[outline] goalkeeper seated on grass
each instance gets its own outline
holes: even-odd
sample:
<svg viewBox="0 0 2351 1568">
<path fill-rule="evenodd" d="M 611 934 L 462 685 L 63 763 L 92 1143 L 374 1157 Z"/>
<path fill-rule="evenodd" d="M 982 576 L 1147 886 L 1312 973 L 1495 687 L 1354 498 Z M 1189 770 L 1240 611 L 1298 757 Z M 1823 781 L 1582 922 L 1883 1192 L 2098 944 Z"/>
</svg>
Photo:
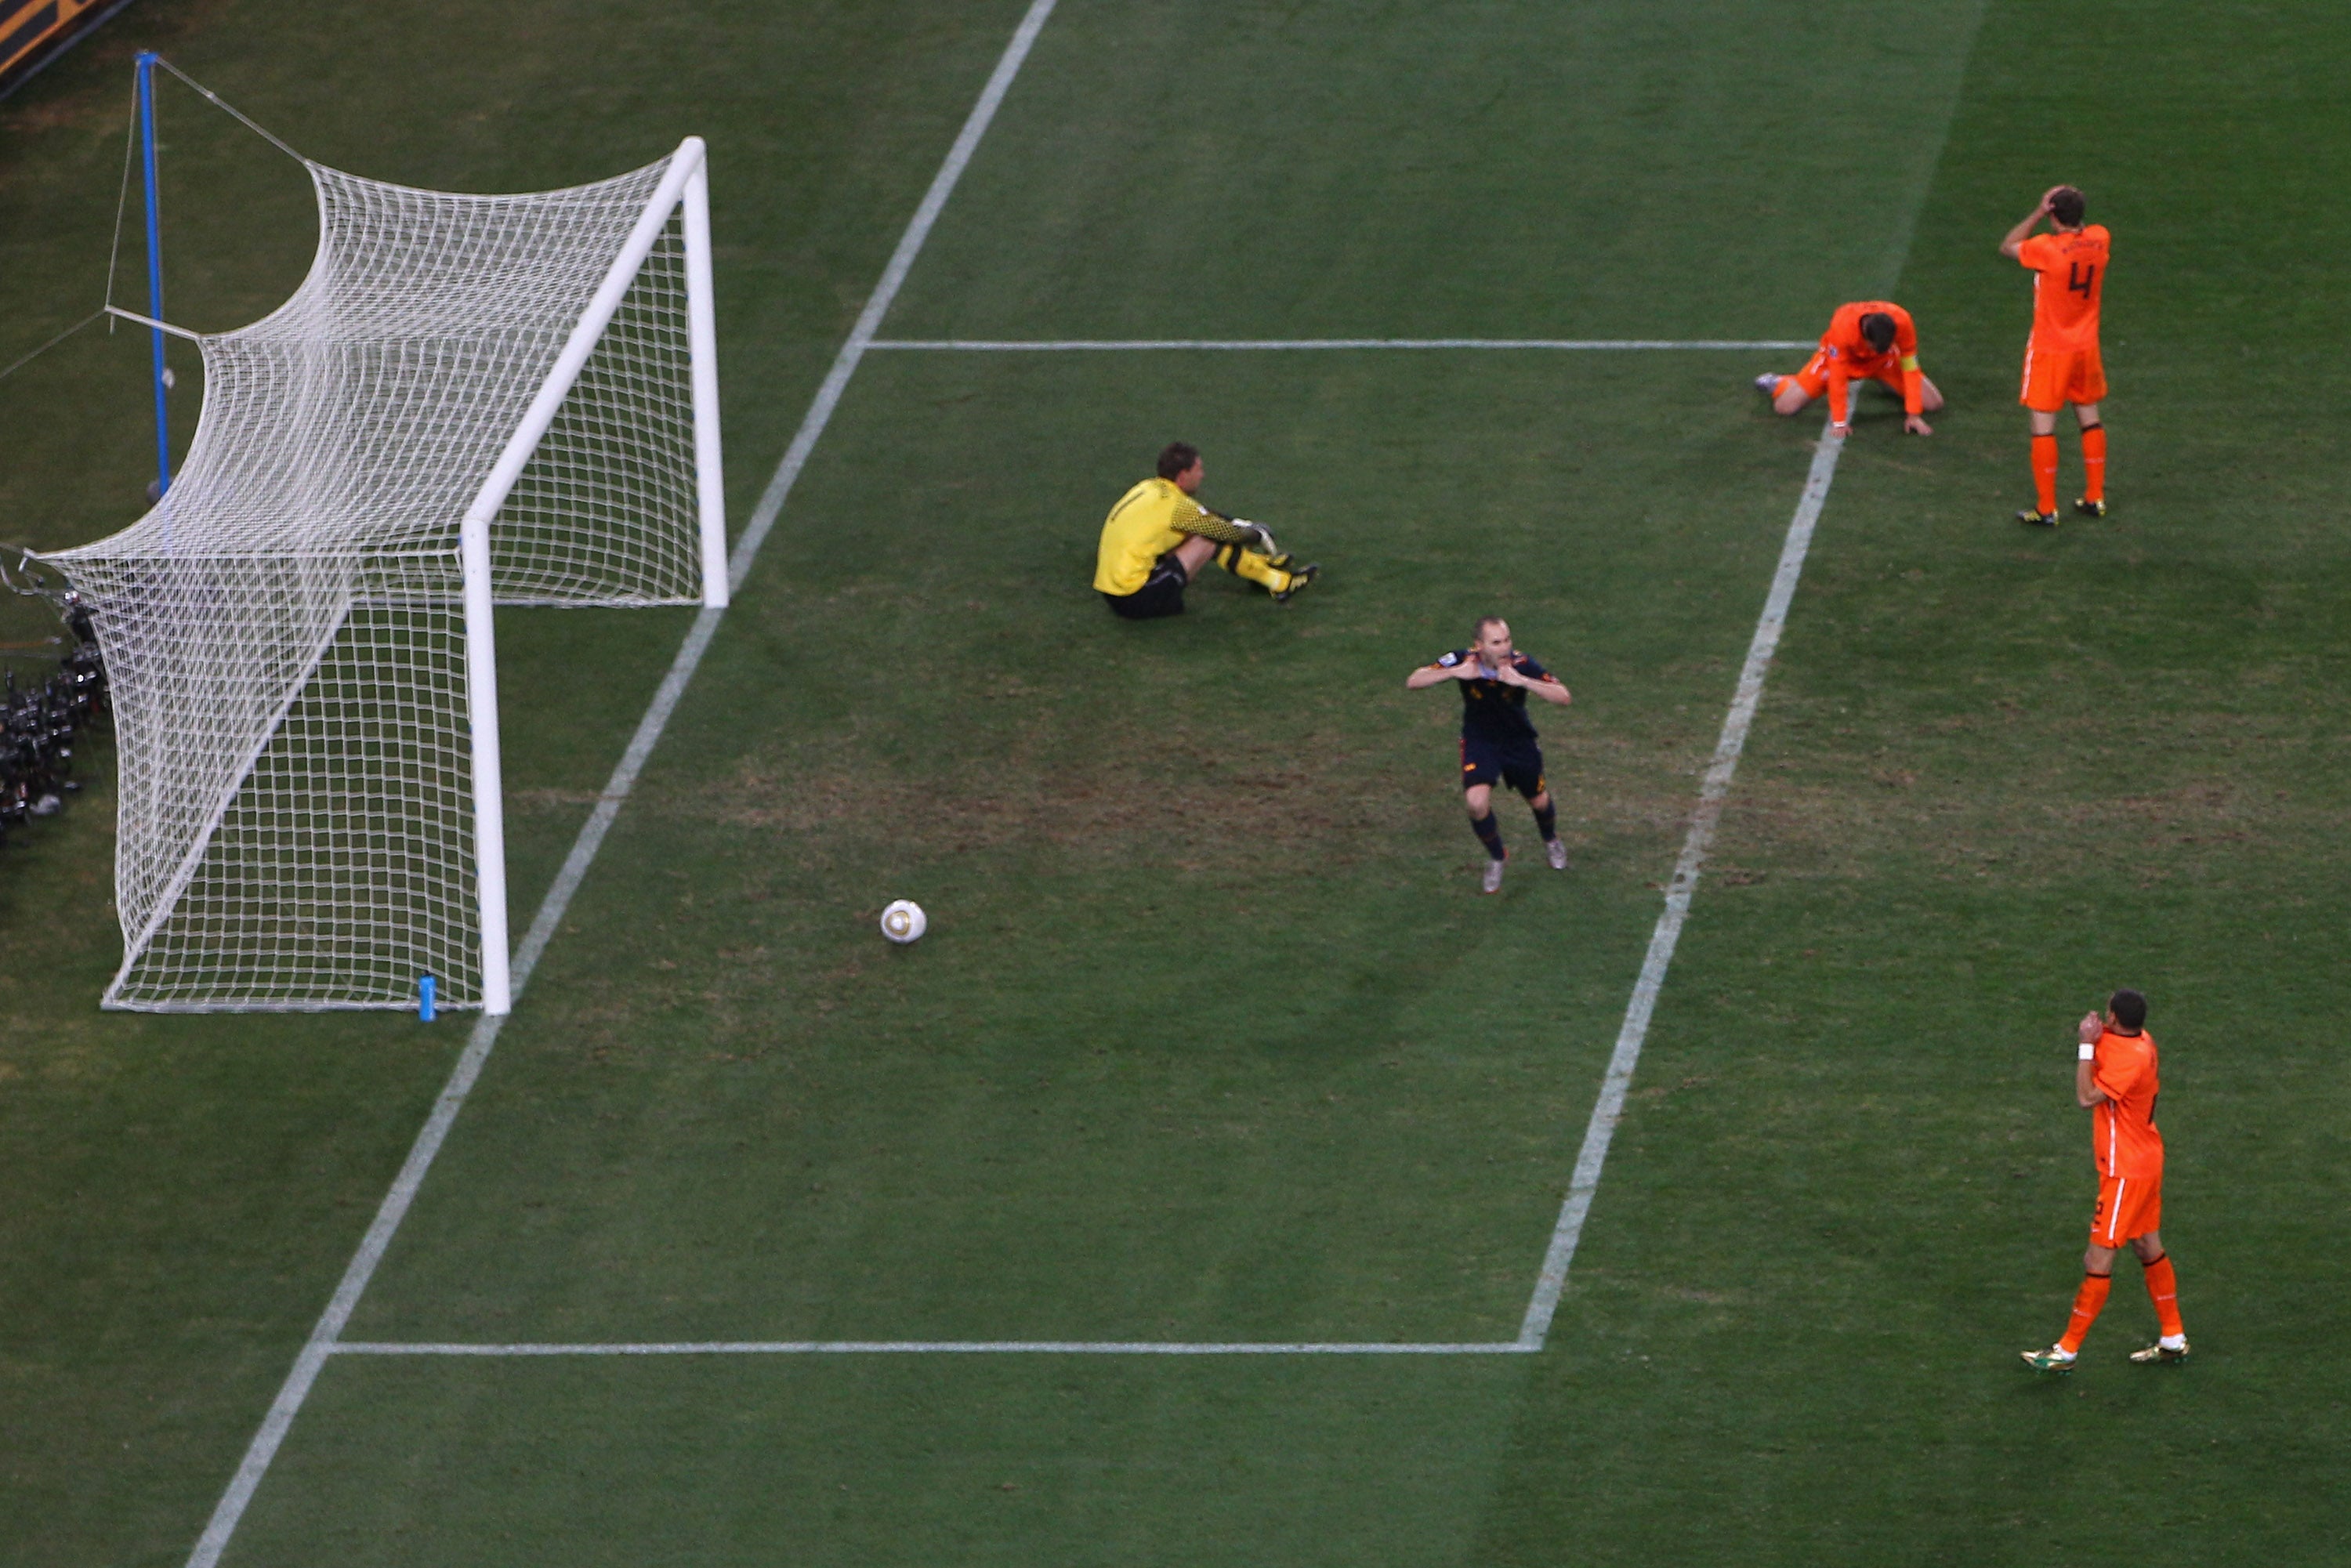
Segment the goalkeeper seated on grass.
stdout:
<svg viewBox="0 0 2351 1568">
<path fill-rule="evenodd" d="M 1180 441 L 1167 445 L 1157 459 L 1157 476 L 1134 485 L 1113 507 L 1102 528 L 1094 585 L 1116 614 L 1134 620 L 1181 614 L 1185 588 L 1211 558 L 1228 571 L 1263 587 L 1276 602 L 1286 602 L 1315 579 L 1319 565 L 1295 565 L 1260 524 L 1224 517 L 1195 498 L 1206 471 L 1198 449 Z"/>
</svg>

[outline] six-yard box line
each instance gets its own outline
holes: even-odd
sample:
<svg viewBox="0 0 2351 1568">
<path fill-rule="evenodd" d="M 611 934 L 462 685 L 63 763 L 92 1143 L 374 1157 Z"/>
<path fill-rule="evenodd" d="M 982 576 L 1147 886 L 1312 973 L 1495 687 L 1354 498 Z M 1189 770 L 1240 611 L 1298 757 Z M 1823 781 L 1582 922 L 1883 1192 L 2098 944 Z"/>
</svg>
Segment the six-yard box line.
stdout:
<svg viewBox="0 0 2351 1568">
<path fill-rule="evenodd" d="M 1513 1354 L 1542 1349 L 1655 1007 L 1757 706 L 1843 442 L 1828 432 L 1817 449 L 1616 1043 L 1519 1337 L 1511 1342 L 1419 1344 L 1369 1343 L 1164 1343 L 1113 1342 L 713 1342 L 693 1344 L 443 1345 L 340 1341 L 340 1337 L 481 1071 L 508 1014 L 481 1017 L 326 1309 L 322 1312 L 192 1553 L 189 1568 L 214 1568 L 328 1358 L 336 1354 L 498 1355 L 820 1353 L 1249 1354 Z M 741 584 L 865 353 L 872 349 L 982 351 L 1381 349 L 1550 350 L 1804 349 L 1807 341 L 1441 339 L 964 341 L 879 340 L 877 330 L 1057 1 L 1032 0 L 917 208 L 728 559 L 729 584 Z M 696 618 L 513 957 L 514 989 L 520 995 L 708 648 L 723 612 L 706 608 Z"/>
</svg>

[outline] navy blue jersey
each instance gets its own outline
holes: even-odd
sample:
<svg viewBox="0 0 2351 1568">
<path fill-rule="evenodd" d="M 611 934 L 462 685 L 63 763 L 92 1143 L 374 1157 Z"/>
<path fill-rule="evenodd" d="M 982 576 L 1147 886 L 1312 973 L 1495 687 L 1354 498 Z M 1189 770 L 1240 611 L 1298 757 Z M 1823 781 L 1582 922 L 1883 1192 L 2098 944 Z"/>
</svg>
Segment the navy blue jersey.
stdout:
<svg viewBox="0 0 2351 1568">
<path fill-rule="evenodd" d="M 1462 733 L 1464 739 L 1509 745 L 1534 741 L 1538 733 L 1527 716 L 1527 690 L 1484 676 L 1457 682 L 1464 701 Z M 1515 653 L 1510 661 L 1524 680 L 1557 683 L 1556 678 L 1524 653 Z M 1449 670 L 1478 657 L 1472 649 L 1449 652 L 1435 662 L 1437 667 Z"/>
</svg>

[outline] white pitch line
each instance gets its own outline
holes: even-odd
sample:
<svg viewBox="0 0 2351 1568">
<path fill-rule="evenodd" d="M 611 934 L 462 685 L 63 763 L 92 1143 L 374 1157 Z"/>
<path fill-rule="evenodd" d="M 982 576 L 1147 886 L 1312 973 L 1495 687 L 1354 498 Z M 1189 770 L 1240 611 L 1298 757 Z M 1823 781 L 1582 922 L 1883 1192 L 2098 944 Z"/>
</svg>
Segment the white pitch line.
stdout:
<svg viewBox="0 0 2351 1568">
<path fill-rule="evenodd" d="M 527 1357 L 788 1354 L 807 1355 L 1009 1354 L 1187 1356 L 1327 1354 L 1332 1355 L 1416 1355 L 1520 1354 L 1541 1348 L 1512 1342 L 1458 1343 L 1230 1342 L 820 1341 L 726 1341 L 718 1342 L 541 1343 L 344 1342 L 333 1346 L 335 1354 L 383 1356 Z"/>
<path fill-rule="evenodd" d="M 1260 351 L 1405 350 L 1786 350 L 1816 347 L 1806 340 L 1485 339 L 1314 339 L 1311 340 L 875 340 L 867 346 L 875 350 L 994 352 L 1144 351 L 1161 350 Z"/>
<path fill-rule="evenodd" d="M 481 1071 L 505 1020 L 486 1014 L 475 1022 L 465 1047 L 329 1304 L 319 1319 L 188 1560 L 189 1568 L 214 1568 L 375 1271 Z M 968 163 L 1057 0 L 1033 0 L 933 181 L 765 492 L 729 561 L 730 583 L 740 584 L 938 216 Z M 709 645 L 722 612 L 707 609 L 700 612 L 515 956 L 512 987 L 517 996 L 554 933 Z"/>
<path fill-rule="evenodd" d="M 1518 1344 L 1531 1352 L 1543 1346 L 1592 1203 L 1652 1017 L 1758 706 L 1844 440 L 1825 428 L 1784 540 L 1782 555 L 1697 805 L 1580 1150 L 1569 1188 L 1520 1330 Z"/>
</svg>

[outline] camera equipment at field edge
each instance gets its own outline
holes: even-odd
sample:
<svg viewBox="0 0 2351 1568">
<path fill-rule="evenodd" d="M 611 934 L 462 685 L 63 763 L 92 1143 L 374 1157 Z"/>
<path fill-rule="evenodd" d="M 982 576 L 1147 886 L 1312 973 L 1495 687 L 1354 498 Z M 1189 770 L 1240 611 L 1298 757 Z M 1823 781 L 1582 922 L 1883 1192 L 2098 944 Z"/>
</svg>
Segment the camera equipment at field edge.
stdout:
<svg viewBox="0 0 2351 1568">
<path fill-rule="evenodd" d="M 107 676 L 89 613 L 78 592 L 54 588 L 33 567 L 27 554 L 14 574 L 0 561 L 0 584 L 21 596 L 43 598 L 60 615 L 69 637 L 51 637 L 34 643 L 0 646 L 0 660 L 34 660 L 55 666 L 46 678 L 21 680 L 14 664 L 0 672 L 0 845 L 29 819 L 55 815 L 80 785 L 71 779 L 75 736 L 85 727 L 109 718 Z"/>
</svg>

